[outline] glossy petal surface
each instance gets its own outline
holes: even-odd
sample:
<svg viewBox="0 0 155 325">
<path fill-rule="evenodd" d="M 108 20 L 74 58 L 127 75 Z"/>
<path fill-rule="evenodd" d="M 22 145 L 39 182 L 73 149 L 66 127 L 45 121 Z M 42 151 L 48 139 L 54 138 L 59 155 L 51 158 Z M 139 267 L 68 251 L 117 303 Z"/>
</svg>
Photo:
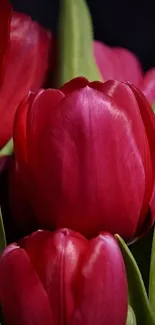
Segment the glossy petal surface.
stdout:
<svg viewBox="0 0 155 325">
<path fill-rule="evenodd" d="M 24 250 L 13 244 L 7 247 L 3 253 L 0 259 L 0 296 L 3 313 L 6 325 L 35 325 L 33 324 L 42 325 L 44 324 L 49 325 L 54 325 L 48 297 L 34 269 L 33 268 L 28 256 Z"/>
<path fill-rule="evenodd" d="M 103 233 L 96 238 L 91 240 L 81 265 L 77 279 L 78 284 L 77 288 L 80 288 L 77 298 L 76 307 L 72 323 L 72 325 L 80 325 L 85 324 L 90 325 L 94 323 L 98 325 L 103 324 L 111 325 L 113 324 L 124 325 L 125 323 L 127 311 L 127 302 L 125 298 L 127 295 L 127 286 L 125 276 L 125 270 L 121 254 L 115 241 L 111 235 Z"/>
</svg>

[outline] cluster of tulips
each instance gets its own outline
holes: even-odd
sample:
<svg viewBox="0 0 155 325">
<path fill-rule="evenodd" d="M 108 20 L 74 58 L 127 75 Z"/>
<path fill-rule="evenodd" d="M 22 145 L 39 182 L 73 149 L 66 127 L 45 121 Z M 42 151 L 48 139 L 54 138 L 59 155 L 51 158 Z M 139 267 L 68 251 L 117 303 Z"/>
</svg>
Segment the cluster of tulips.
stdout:
<svg viewBox="0 0 155 325">
<path fill-rule="evenodd" d="M 85 0 L 61 0 L 57 35 L 53 35 L 28 16 L 14 11 L 8 0 L 0 0 L 0 174 L 0 204 L 1 208 L 0 229 L 0 325 L 155 325 L 155 239 L 152 235 L 155 216 L 155 67 L 144 73 L 136 56 L 127 49 L 111 47 L 93 39 L 91 18 Z M 144 281 L 132 250 L 142 239 L 151 238 L 151 249 L 148 267 L 150 275 L 148 281 Z M 144 245 L 139 244 L 138 255 L 143 254 Z"/>
</svg>

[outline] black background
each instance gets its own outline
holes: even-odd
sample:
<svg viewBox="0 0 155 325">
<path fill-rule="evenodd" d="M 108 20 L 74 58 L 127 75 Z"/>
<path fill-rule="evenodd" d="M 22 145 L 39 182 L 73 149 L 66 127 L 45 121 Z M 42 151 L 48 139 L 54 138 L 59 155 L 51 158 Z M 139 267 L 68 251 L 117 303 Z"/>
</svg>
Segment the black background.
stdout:
<svg viewBox="0 0 155 325">
<path fill-rule="evenodd" d="M 144 69 L 147 69 L 155 65 L 155 0 L 144 0 L 140 1 L 136 0 L 87 0 L 92 16 L 94 25 L 95 39 L 101 40 L 110 45 L 123 46 L 135 52 L 143 65 Z M 56 30 L 59 2 L 61 1 L 55 0 L 11 0 L 12 3 L 15 10 L 25 12 L 44 26 L 50 28 L 55 34 Z"/>
</svg>

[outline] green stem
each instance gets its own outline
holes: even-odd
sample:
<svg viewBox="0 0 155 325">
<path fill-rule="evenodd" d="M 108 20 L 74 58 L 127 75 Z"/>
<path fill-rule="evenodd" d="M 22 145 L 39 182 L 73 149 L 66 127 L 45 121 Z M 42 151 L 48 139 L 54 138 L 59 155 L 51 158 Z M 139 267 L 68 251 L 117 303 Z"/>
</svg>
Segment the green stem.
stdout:
<svg viewBox="0 0 155 325">
<path fill-rule="evenodd" d="M 90 14 L 85 0 L 61 0 L 58 29 L 58 68 L 56 72 L 57 82 L 57 86 L 61 86 L 65 83 L 74 78 L 80 76 L 86 77 L 89 81 L 98 80 L 102 80 L 101 76 L 94 58 L 93 47 L 93 40 L 92 23 Z"/>
</svg>

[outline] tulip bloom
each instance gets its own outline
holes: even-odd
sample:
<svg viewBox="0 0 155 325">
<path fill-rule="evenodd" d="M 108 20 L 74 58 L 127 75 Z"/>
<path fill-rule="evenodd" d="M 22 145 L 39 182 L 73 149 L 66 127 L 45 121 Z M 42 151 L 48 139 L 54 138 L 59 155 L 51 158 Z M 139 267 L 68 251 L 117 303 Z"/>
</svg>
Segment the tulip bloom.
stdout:
<svg viewBox="0 0 155 325">
<path fill-rule="evenodd" d="M 151 108 L 143 94 L 133 85 L 116 81 L 98 82 L 89 83 L 85 78 L 75 78 L 58 90 L 52 89 L 40 91 L 37 95 L 31 94 L 23 101 L 16 114 L 14 130 L 14 139 L 16 163 L 21 177 L 35 211 L 40 228 L 53 229 L 53 225 L 57 228 L 66 227 L 82 233 L 88 237 L 97 235 L 99 231 L 106 231 L 119 234 L 125 239 L 131 239 L 143 231 L 144 225 L 146 230 L 154 221 L 155 215 L 150 213 L 148 217 L 149 208 L 154 186 L 155 150 L 155 119 Z"/>
<path fill-rule="evenodd" d="M 49 54 L 51 47 L 51 34 L 42 28 L 39 24 L 35 22 L 28 16 L 24 14 L 13 12 L 10 29 L 10 43 L 8 46 L 5 58 L 5 69 L 1 79 L 0 92 L 0 149 L 4 146 L 12 135 L 13 122 L 16 109 L 20 102 L 26 95 L 29 90 L 36 91 L 38 90 L 45 80 L 46 75 L 49 64 Z M 9 32 L 5 37 L 9 38 Z M 0 16 L 3 15 L 3 11 L 1 11 Z M 1 38 L 2 41 L 3 34 Z"/>
<path fill-rule="evenodd" d="M 61 229 L 53 233 L 48 231 L 38 231 L 29 236 L 24 238 L 19 244 L 10 244 L 4 251 L 0 258 L 0 300 L 5 322 L 6 325 L 28 325 L 33 324 L 44 325 L 56 325 L 60 324 L 73 325 L 99 325 L 103 324 L 110 325 L 125 325 L 127 313 L 127 285 L 124 265 L 122 256 L 116 241 L 110 234 L 106 233 L 100 234 L 95 238 L 88 241 L 81 235 L 67 229 Z"/>
<path fill-rule="evenodd" d="M 134 84 L 138 87 L 140 86 L 143 81 L 143 74 L 142 69 L 140 63 L 134 54 L 130 51 L 124 48 L 122 48 L 110 47 L 98 41 L 94 41 L 94 54 L 96 61 L 97 64 L 99 68 L 104 81 L 108 80 L 109 79 L 117 79 L 115 80 L 130 82 Z"/>
</svg>

